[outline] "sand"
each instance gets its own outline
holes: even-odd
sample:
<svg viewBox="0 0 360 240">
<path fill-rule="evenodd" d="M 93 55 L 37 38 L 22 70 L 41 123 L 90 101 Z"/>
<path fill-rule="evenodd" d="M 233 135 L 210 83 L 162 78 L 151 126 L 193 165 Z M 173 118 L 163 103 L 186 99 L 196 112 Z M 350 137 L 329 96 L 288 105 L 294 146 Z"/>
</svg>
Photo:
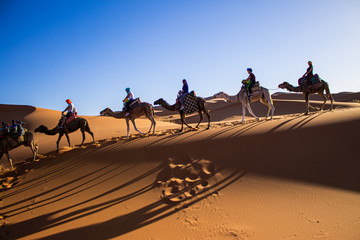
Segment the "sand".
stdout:
<svg viewBox="0 0 360 240">
<path fill-rule="evenodd" d="M 297 94 L 274 95 L 275 115 L 271 122 L 263 118 L 267 108 L 258 103 L 252 104 L 254 112 L 262 118 L 259 122 L 247 115 L 245 124 L 240 124 L 241 109 L 239 104 L 227 103 L 222 99 L 207 99 L 212 119 L 211 129 L 205 131 L 206 121 L 196 130 L 185 128 L 185 132 L 179 133 L 179 116 L 175 114 L 156 107 L 157 127 L 154 135 L 141 136 L 131 128 L 131 137 L 127 141 L 125 121 L 109 117 L 85 116 L 95 136 L 96 143 L 92 143 L 90 135 L 86 135 L 85 145 L 80 148 L 81 132 L 70 134 L 72 146 L 68 148 L 65 137 L 61 142 L 60 154 L 55 154 L 57 136 L 35 134 L 41 156 L 34 162 L 30 161 L 31 151 L 23 146 L 10 152 L 16 167 L 15 171 L 9 171 L 6 156 L 1 159 L 2 167 L 0 201 L 1 239 L 261 239 L 360 239 L 360 148 L 358 138 L 360 131 L 360 104 L 352 102 L 357 94 L 341 93 L 341 102 L 336 100 L 334 112 L 327 110 L 303 115 L 306 107 Z M 0 105 L 1 119 L 8 121 L 14 118 L 24 121 L 31 132 L 42 123 L 50 128 L 56 125 L 61 112 L 27 106 Z M 147 131 L 151 121 L 139 118 L 136 123 L 141 131 Z M 188 117 L 188 121 L 194 125 L 199 118 L 194 114 Z M 314 100 L 313 105 L 320 105 L 321 101 Z"/>
</svg>

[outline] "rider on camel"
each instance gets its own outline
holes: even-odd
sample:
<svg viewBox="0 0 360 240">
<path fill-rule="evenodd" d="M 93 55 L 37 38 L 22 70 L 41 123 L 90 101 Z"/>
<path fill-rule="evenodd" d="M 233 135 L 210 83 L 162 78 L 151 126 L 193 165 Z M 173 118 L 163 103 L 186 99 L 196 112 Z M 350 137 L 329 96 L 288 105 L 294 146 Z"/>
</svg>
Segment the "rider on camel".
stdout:
<svg viewBox="0 0 360 240">
<path fill-rule="evenodd" d="M 60 125 L 59 128 L 62 128 L 63 127 L 66 120 L 66 119 L 70 117 L 74 114 L 76 115 L 77 113 L 77 111 L 74 105 L 71 101 L 70 99 L 66 99 L 66 102 L 68 105 L 64 111 L 62 111 L 62 113 L 63 115 L 65 111 L 66 112 L 68 113 L 64 116 Z"/>
<path fill-rule="evenodd" d="M 308 61 L 308 63 L 309 67 L 307 68 L 306 73 L 302 76 L 307 78 L 306 79 L 309 87 L 311 84 L 311 80 L 314 75 L 313 74 L 313 66 L 311 61 Z"/>
<path fill-rule="evenodd" d="M 252 86 L 255 84 L 256 78 L 252 71 L 253 71 L 252 68 L 247 68 L 247 71 L 249 75 L 247 79 L 243 80 L 242 82 L 245 86 L 248 93 L 248 98 L 251 98 L 252 96 Z"/>
<path fill-rule="evenodd" d="M 184 108 L 183 104 L 185 96 L 189 93 L 189 89 L 188 84 L 186 79 L 184 79 L 182 80 L 183 86 L 181 92 L 180 90 L 178 94 L 180 103 L 181 103 L 181 107 L 180 110 L 183 110 Z"/>
<path fill-rule="evenodd" d="M 129 111 L 129 107 L 131 103 L 135 100 L 134 95 L 131 91 L 130 88 L 126 88 L 125 90 L 127 94 L 124 100 L 123 100 L 125 107 L 124 105 L 123 111 L 126 112 L 125 116 L 128 116 L 130 114 Z"/>
</svg>

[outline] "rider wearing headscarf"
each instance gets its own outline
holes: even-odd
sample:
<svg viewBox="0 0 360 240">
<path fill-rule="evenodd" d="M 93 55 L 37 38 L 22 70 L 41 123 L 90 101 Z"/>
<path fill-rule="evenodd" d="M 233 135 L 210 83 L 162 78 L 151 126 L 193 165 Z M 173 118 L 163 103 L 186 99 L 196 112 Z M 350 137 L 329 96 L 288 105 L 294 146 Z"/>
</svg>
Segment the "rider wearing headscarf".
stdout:
<svg viewBox="0 0 360 240">
<path fill-rule="evenodd" d="M 125 105 L 124 109 L 122 110 L 127 113 L 125 114 L 128 115 L 129 115 L 129 106 L 134 100 L 134 95 L 131 91 L 130 88 L 126 88 L 125 90 L 127 94 L 124 100 L 123 101 Z"/>
<path fill-rule="evenodd" d="M 60 128 L 62 128 L 67 118 L 71 117 L 74 113 L 76 118 L 77 111 L 74 105 L 70 99 L 66 99 L 66 102 L 68 105 L 64 111 L 62 111 L 62 114 L 64 114 L 64 112 L 68 112 L 67 113 L 64 117 L 61 124 L 60 123 Z"/>
<path fill-rule="evenodd" d="M 76 108 L 75 108 L 73 103 L 72 103 L 70 99 L 66 99 L 66 103 L 68 103 L 68 105 L 64 111 L 62 111 L 62 114 L 67 111 L 66 117 L 68 118 L 69 117 L 74 113 L 76 112 Z"/>
</svg>

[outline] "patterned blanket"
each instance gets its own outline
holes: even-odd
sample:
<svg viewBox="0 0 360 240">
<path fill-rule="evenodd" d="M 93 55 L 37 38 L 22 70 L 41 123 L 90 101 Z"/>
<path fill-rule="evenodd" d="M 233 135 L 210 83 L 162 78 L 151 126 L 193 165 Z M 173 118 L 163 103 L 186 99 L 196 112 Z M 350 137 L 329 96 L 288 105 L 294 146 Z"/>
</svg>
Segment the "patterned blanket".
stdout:
<svg viewBox="0 0 360 240">
<path fill-rule="evenodd" d="M 194 92 L 192 91 L 187 95 L 185 96 L 184 101 L 184 110 L 185 114 L 190 114 L 194 112 L 198 111 L 198 105 L 196 101 L 196 97 Z"/>
</svg>

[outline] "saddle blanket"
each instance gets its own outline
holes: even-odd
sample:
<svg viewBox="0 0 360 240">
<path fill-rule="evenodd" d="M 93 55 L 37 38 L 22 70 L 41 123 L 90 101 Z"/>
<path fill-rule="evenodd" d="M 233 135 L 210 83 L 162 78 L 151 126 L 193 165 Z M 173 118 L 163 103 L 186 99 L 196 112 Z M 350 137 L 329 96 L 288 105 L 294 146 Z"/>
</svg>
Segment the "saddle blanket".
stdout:
<svg viewBox="0 0 360 240">
<path fill-rule="evenodd" d="M 76 117 L 77 119 L 77 115 L 78 114 L 74 113 L 68 118 L 67 118 L 65 123 L 68 124 L 72 122 Z"/>
<path fill-rule="evenodd" d="M 192 91 L 184 97 L 184 101 L 183 106 L 184 104 L 184 110 L 185 114 L 190 114 L 194 112 L 198 111 L 198 105 L 196 99 L 195 93 Z"/>
</svg>

